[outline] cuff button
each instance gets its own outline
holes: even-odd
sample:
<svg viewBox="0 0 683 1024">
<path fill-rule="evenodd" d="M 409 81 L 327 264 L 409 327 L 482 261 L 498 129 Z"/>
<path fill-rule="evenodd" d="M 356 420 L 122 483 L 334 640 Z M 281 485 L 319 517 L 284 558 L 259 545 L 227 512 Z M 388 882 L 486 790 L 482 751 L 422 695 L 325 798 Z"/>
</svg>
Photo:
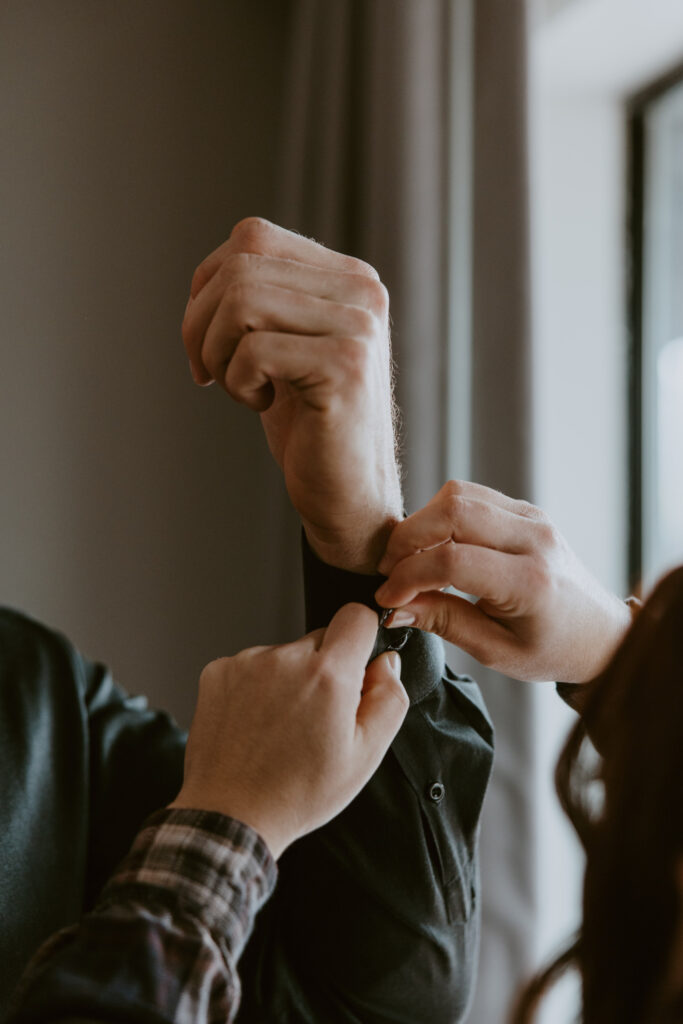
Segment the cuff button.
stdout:
<svg viewBox="0 0 683 1024">
<path fill-rule="evenodd" d="M 412 633 L 412 629 L 408 628 L 401 633 L 396 634 L 394 631 L 389 631 L 391 639 L 387 646 L 387 650 L 399 652 L 405 647 Z"/>
</svg>

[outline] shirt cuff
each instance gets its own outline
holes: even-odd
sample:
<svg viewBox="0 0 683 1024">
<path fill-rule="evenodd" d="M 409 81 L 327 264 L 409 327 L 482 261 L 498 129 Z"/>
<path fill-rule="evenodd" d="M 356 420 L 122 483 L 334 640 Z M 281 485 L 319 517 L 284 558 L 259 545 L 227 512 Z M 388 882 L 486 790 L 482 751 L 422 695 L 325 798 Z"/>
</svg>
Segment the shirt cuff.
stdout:
<svg viewBox="0 0 683 1024">
<path fill-rule="evenodd" d="M 158 811 L 146 820 L 129 853 L 102 892 L 98 910 L 110 902 L 137 901 L 153 902 L 172 912 L 189 915 L 203 924 L 220 943 L 228 946 L 232 957 L 237 958 L 248 938 L 255 915 L 273 891 L 277 877 L 276 865 L 265 843 L 255 831 L 245 824 L 216 812 L 188 809 L 166 809 Z"/>
<path fill-rule="evenodd" d="M 419 702 L 437 687 L 445 671 L 444 646 L 438 637 L 411 627 L 385 628 L 382 624 L 389 611 L 376 603 L 374 593 L 387 578 L 380 574 L 367 575 L 355 573 L 332 566 L 322 561 L 311 548 L 302 529 L 302 549 L 305 595 L 306 629 L 310 631 L 327 626 L 340 607 L 351 602 L 364 604 L 378 614 L 379 622 L 375 643 L 368 662 L 387 651 L 401 651 L 402 666 L 401 679 L 412 704 Z"/>
</svg>

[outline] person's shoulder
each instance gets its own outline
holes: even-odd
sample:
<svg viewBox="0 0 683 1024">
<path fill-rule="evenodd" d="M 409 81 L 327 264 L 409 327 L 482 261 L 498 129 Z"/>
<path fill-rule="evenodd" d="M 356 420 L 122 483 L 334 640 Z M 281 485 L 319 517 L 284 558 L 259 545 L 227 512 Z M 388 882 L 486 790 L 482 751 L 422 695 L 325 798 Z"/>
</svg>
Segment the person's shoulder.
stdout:
<svg viewBox="0 0 683 1024">
<path fill-rule="evenodd" d="M 73 677 L 80 683 L 84 682 L 84 660 L 69 639 L 61 632 L 45 624 L 26 612 L 10 606 L 0 606 L 0 673 L 5 676 L 9 673 L 20 674 L 23 678 L 58 674 L 62 679 L 67 675 Z"/>
<path fill-rule="evenodd" d="M 70 645 L 66 636 L 59 631 L 48 626 L 27 612 L 15 607 L 0 605 L 0 636 L 9 641 L 20 643 L 24 641 Z"/>
</svg>

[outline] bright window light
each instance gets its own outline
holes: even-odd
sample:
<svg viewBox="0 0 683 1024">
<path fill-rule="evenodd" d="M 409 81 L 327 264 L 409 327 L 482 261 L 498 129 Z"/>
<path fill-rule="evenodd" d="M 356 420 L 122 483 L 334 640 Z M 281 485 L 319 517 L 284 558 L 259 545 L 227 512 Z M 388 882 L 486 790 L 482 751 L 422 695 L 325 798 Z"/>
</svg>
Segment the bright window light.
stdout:
<svg viewBox="0 0 683 1024">
<path fill-rule="evenodd" d="M 683 337 L 668 342 L 660 351 L 657 359 L 658 423 L 658 543 L 660 568 L 665 569 L 683 561 Z"/>
</svg>

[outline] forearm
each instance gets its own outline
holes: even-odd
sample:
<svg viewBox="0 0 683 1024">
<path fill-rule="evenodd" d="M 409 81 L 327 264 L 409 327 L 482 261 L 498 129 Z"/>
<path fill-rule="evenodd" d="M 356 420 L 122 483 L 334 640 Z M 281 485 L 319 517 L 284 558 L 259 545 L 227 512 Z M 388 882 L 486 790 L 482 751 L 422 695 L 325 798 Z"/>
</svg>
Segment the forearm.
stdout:
<svg viewBox="0 0 683 1024">
<path fill-rule="evenodd" d="M 70 1020 L 146 1022 L 153 1021 L 195 1024 L 218 1019 L 232 1021 L 237 1011 L 240 995 L 237 962 L 251 930 L 256 913 L 273 889 L 276 873 L 274 862 L 258 835 L 243 824 L 211 812 L 161 811 L 149 819 L 123 863 L 105 888 L 96 909 L 75 926 L 56 935 L 43 946 L 29 966 L 16 993 L 8 1024 Z"/>
</svg>

